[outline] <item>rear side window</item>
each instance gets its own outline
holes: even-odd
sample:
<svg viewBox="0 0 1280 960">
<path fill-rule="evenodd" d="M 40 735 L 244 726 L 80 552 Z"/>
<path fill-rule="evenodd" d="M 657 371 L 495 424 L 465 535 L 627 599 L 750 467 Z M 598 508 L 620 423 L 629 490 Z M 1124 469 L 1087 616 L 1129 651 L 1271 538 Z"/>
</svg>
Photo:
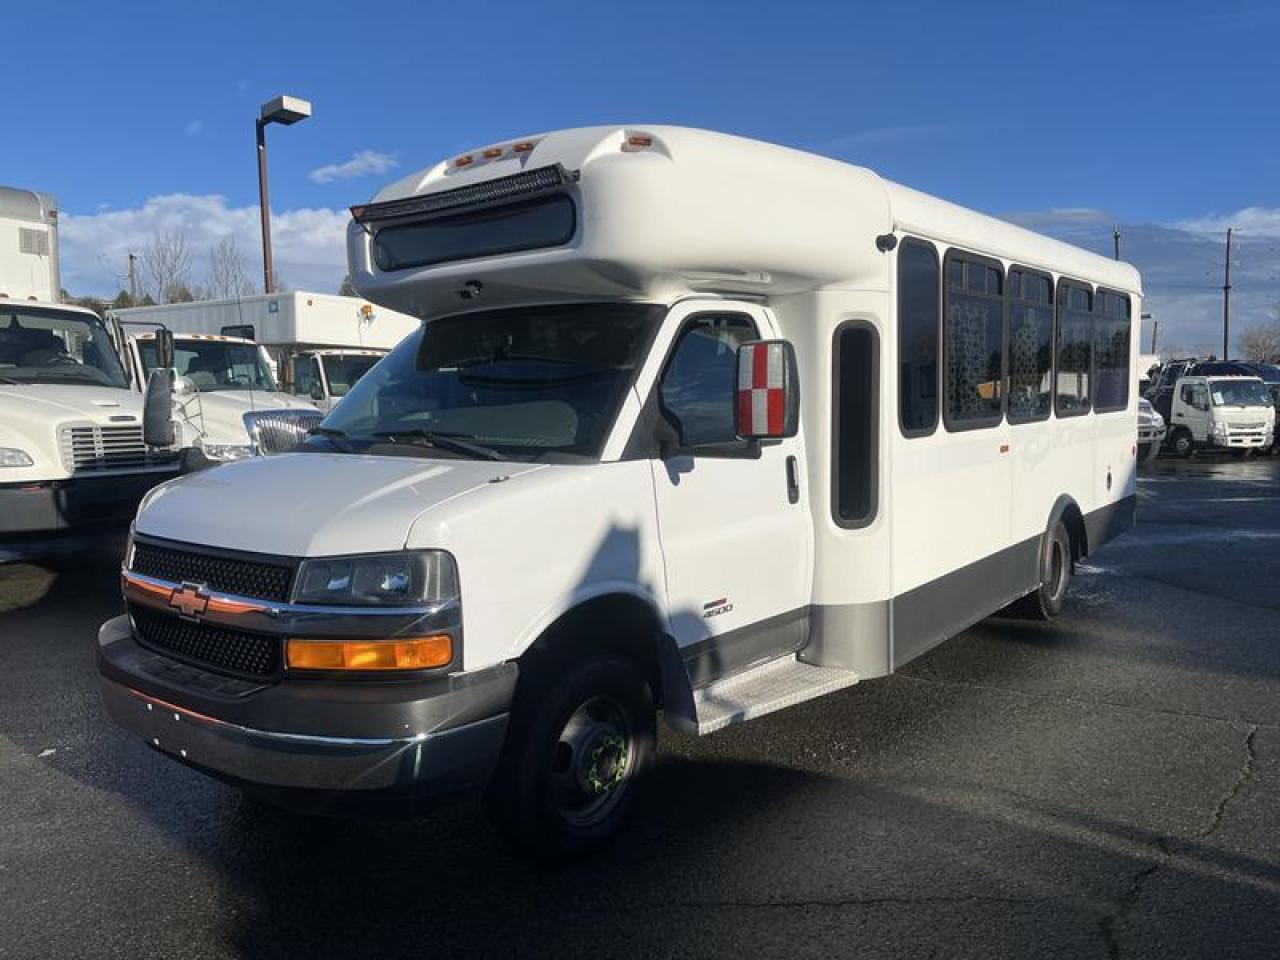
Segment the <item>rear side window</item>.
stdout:
<svg viewBox="0 0 1280 960">
<path fill-rule="evenodd" d="M 1011 423 L 1021 423 L 1047 419 L 1052 408 L 1053 298 L 1053 282 L 1048 275 L 1013 268 L 1009 274 L 1009 377 L 1008 418 Z"/>
<path fill-rule="evenodd" d="M 1123 410 L 1128 406 L 1131 345 L 1131 310 L 1129 297 L 1121 294 L 1101 289 L 1096 293 L 1094 327 L 1094 408 L 1096 412 Z"/>
<path fill-rule="evenodd" d="M 1058 290 L 1058 310 L 1055 382 L 1055 412 L 1058 417 L 1069 417 L 1087 413 L 1091 407 L 1092 391 L 1091 377 L 1093 342 L 1093 293 L 1088 287 L 1068 282 L 1060 282 Z"/>
<path fill-rule="evenodd" d="M 577 224 L 573 199 L 566 194 L 555 194 L 523 202 L 447 217 L 384 227 L 375 234 L 373 245 L 374 261 L 381 271 L 394 271 L 452 261 L 565 245 L 572 239 Z"/>
<path fill-rule="evenodd" d="M 842 325 L 837 331 L 834 354 L 833 437 L 833 517 L 841 527 L 854 528 L 866 526 L 875 518 L 877 506 L 878 456 L 878 339 L 875 329 L 867 323 L 855 321 Z"/>
<path fill-rule="evenodd" d="M 998 264 L 955 252 L 947 255 L 947 284 L 945 296 L 946 414 L 948 429 L 965 429 L 998 423 L 1001 419 L 1003 402 L 1002 390 L 1004 357 L 1003 270 Z"/>
<path fill-rule="evenodd" d="M 938 255 L 930 243 L 908 238 L 903 241 L 898 256 L 898 399 L 900 429 L 904 436 L 921 436 L 934 432 L 938 419 L 938 355 L 940 312 L 940 280 Z"/>
</svg>

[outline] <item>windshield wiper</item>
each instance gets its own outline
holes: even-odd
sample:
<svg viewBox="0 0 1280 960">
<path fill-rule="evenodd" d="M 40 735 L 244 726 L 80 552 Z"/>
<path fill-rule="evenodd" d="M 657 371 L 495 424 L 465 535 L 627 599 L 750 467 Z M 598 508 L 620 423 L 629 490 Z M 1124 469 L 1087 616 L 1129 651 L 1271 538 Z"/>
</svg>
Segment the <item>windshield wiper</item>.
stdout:
<svg viewBox="0 0 1280 960">
<path fill-rule="evenodd" d="M 321 436 L 331 441 L 335 447 L 345 452 L 351 449 L 346 445 L 335 442 L 340 439 L 346 439 L 348 436 L 346 432 L 339 429 L 325 427 L 318 425 L 307 430 L 307 435 Z"/>
<path fill-rule="evenodd" d="M 15 385 L 19 385 L 22 382 L 3 377 L 0 377 L 0 384 Z"/>
<path fill-rule="evenodd" d="M 508 460 L 506 456 L 498 451 L 480 444 L 469 442 L 457 435 L 438 432 L 420 428 L 410 430 L 384 431 L 372 434 L 373 437 L 387 439 L 394 443 L 404 440 L 408 441 L 419 440 L 429 445 L 456 452 L 491 460 Z"/>
</svg>

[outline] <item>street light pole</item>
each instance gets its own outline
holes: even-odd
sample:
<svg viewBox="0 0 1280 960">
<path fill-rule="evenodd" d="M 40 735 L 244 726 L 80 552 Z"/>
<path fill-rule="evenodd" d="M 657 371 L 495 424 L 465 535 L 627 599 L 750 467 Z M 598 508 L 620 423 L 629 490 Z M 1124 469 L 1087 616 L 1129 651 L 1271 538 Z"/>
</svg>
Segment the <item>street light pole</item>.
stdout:
<svg viewBox="0 0 1280 960">
<path fill-rule="evenodd" d="M 274 272 L 270 233 L 270 218 L 265 133 L 266 126 L 271 123 L 290 125 L 311 116 L 311 104 L 307 101 L 294 97 L 282 95 L 262 105 L 259 118 L 255 120 L 261 226 L 262 232 L 264 283 L 264 293 L 274 293 Z"/>
<path fill-rule="evenodd" d="M 1230 299 L 1231 285 L 1230 281 L 1231 251 L 1233 228 L 1228 228 L 1226 236 L 1226 250 L 1223 292 L 1223 353 L 1222 360 L 1230 360 L 1229 345 Z"/>
<path fill-rule="evenodd" d="M 268 191 L 265 133 L 266 122 L 259 117 L 255 122 L 256 133 L 258 177 L 264 272 L 264 293 L 269 294 L 273 293 L 273 265 L 270 234 L 270 217 Z"/>
</svg>

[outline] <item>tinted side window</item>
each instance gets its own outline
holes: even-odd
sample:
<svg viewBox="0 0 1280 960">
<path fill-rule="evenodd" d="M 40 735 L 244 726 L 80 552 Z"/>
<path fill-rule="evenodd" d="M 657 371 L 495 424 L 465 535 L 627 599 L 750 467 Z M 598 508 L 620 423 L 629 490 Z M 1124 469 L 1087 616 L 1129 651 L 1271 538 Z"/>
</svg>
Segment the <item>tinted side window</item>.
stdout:
<svg viewBox="0 0 1280 960">
<path fill-rule="evenodd" d="M 946 352 L 946 410 L 948 427 L 953 429 L 989 425 L 1000 421 L 1003 401 L 1003 273 L 1000 267 L 962 255 L 948 254 L 944 339 Z"/>
<path fill-rule="evenodd" d="M 1093 343 L 1092 290 L 1073 284 L 1060 283 L 1058 291 L 1058 310 L 1055 382 L 1055 410 L 1058 417 L 1076 416 L 1088 412 L 1091 402 L 1091 366 Z"/>
<path fill-rule="evenodd" d="M 842 326 L 836 333 L 834 383 L 834 452 L 833 511 L 836 522 L 844 527 L 863 527 L 874 519 L 877 505 L 878 451 L 878 340 L 875 330 L 867 324 L 854 322 Z"/>
<path fill-rule="evenodd" d="M 1053 282 L 1048 276 L 1012 269 L 1009 276 L 1010 310 L 1009 333 L 1009 381 L 1008 418 L 1012 424 L 1045 419 L 1049 416 L 1052 404 Z"/>
<path fill-rule="evenodd" d="M 935 429 L 938 418 L 937 394 L 939 325 L 940 319 L 939 262 L 932 244 L 907 238 L 902 244 L 898 257 L 898 378 L 899 416 L 901 431 L 908 436 L 928 434 Z"/>
<path fill-rule="evenodd" d="M 1096 301 L 1094 356 L 1094 410 L 1100 412 L 1120 410 L 1128 406 L 1131 345 L 1131 310 L 1129 297 L 1099 289 Z"/>
<path fill-rule="evenodd" d="M 690 447 L 725 446 L 740 447 L 746 444 L 736 437 L 734 415 L 738 348 L 742 343 L 759 338 L 751 317 L 738 314 L 708 315 L 695 316 L 683 329 L 668 361 L 660 386 L 660 396 L 663 410 L 680 432 L 682 443 Z"/>
</svg>

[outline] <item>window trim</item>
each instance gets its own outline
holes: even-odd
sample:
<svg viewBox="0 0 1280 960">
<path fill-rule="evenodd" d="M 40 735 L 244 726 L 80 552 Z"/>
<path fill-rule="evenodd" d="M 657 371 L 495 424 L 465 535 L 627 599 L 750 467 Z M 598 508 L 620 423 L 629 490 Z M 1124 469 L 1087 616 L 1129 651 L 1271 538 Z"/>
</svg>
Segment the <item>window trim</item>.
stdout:
<svg viewBox="0 0 1280 960">
<path fill-rule="evenodd" d="M 1134 336 L 1132 299 L 1128 293 L 1099 285 L 1094 291 L 1095 317 L 1099 317 L 1104 322 L 1118 322 L 1122 320 L 1126 323 L 1129 335 L 1128 363 L 1126 367 L 1125 384 L 1125 402 L 1118 406 L 1109 406 L 1099 409 L 1095 403 L 1090 406 L 1094 413 L 1104 415 L 1127 411 L 1132 401 L 1133 385 L 1129 383 L 1134 361 Z M 1124 301 L 1127 307 L 1127 316 L 1117 317 L 1097 312 L 1096 308 L 1099 297 L 1104 294 L 1118 297 Z M 1097 380 L 1097 319 L 1095 325 L 1091 361 L 1091 388 Z"/>
<path fill-rule="evenodd" d="M 960 433 L 1000 426 L 1005 418 L 1007 407 L 1009 304 L 1007 270 L 1001 260 L 956 246 L 947 248 L 941 271 L 942 283 L 941 314 L 939 328 L 941 340 L 940 354 L 941 366 L 940 376 L 941 384 L 939 395 L 943 425 L 948 433 Z M 1001 294 L 995 295 L 960 290 L 961 295 L 981 297 L 999 301 L 1001 313 L 1001 338 L 1000 407 L 996 414 L 978 418 L 954 421 L 950 413 L 948 400 L 950 395 L 950 366 L 948 350 L 947 317 L 951 291 L 946 279 L 950 263 L 954 258 L 995 268 L 1001 272 Z"/>
<path fill-rule="evenodd" d="M 1089 282 L 1059 275 L 1055 287 L 1055 309 L 1053 371 L 1053 411 L 1055 419 L 1072 419 L 1093 414 L 1094 374 L 1093 348 L 1094 344 L 1093 318 L 1096 314 L 1096 288 Z M 1061 315 L 1066 301 L 1063 295 L 1063 289 L 1073 287 L 1089 292 L 1090 298 L 1090 307 L 1088 314 L 1091 319 L 1090 337 L 1089 392 L 1089 406 L 1083 410 L 1064 412 L 1060 409 L 1058 387 L 1060 350 L 1059 352 Z M 1076 313 L 1081 312 L 1067 307 Z"/>
<path fill-rule="evenodd" d="M 672 431 L 677 429 L 672 420 L 673 414 L 667 409 L 662 396 L 663 383 L 683 339 L 691 327 L 695 326 L 700 319 L 710 316 L 730 316 L 747 318 L 755 332 L 753 339 L 762 339 L 761 328 L 757 317 L 746 311 L 738 309 L 716 309 L 712 308 L 689 314 L 682 319 L 668 346 L 657 376 L 653 383 L 653 397 L 657 413 Z M 732 446 L 681 446 L 679 451 L 695 458 L 726 459 L 758 459 L 761 455 L 761 445 L 779 443 L 780 440 L 739 440 Z M 736 361 L 735 374 L 729 384 L 736 397 Z"/>
<path fill-rule="evenodd" d="M 1006 309 L 1005 332 L 1005 414 L 1007 422 L 1012 426 L 1043 422 L 1053 417 L 1056 398 L 1056 381 L 1053 376 L 1056 359 L 1057 333 L 1057 302 L 1055 277 L 1051 272 L 1015 261 L 1010 263 L 1006 271 L 1005 289 Z M 1037 276 L 1049 282 L 1050 301 L 1047 305 L 1051 312 L 1050 337 L 1049 373 L 1051 381 L 1050 402 L 1044 415 L 1015 419 L 1008 405 L 1008 398 L 1011 391 L 1011 334 L 1012 312 L 1015 300 L 1010 291 L 1009 274 L 1016 271 L 1025 275 Z M 1017 297 L 1016 302 L 1020 303 L 1043 304 L 1043 301 Z"/>
<path fill-rule="evenodd" d="M 846 319 L 837 325 L 832 334 L 831 415 L 831 451 L 830 510 L 833 521 L 840 529 L 850 530 L 863 529 L 875 523 L 879 515 L 881 392 L 880 386 L 882 354 L 879 330 L 870 320 L 856 317 Z M 840 366 L 839 343 L 842 334 L 849 329 L 867 329 L 872 337 L 871 378 L 870 444 L 872 464 L 870 476 L 870 492 L 867 516 L 851 521 L 843 519 L 838 509 L 840 470 L 839 444 L 841 415 L 839 370 Z"/>
<path fill-rule="evenodd" d="M 895 413 L 900 434 L 905 440 L 931 436 L 937 432 L 942 423 L 942 398 L 941 375 L 943 340 L 943 296 L 945 276 L 937 244 L 921 237 L 904 236 L 899 244 L 894 265 L 894 282 L 896 290 L 895 318 Z M 903 287 L 901 280 L 901 255 L 908 246 L 917 246 L 928 250 L 933 258 L 937 276 L 936 293 L 938 307 L 934 318 L 935 336 L 935 375 L 934 382 L 935 396 L 933 421 L 928 427 L 908 428 L 904 425 L 902 417 L 901 369 L 902 359 L 902 309 Z"/>
</svg>

